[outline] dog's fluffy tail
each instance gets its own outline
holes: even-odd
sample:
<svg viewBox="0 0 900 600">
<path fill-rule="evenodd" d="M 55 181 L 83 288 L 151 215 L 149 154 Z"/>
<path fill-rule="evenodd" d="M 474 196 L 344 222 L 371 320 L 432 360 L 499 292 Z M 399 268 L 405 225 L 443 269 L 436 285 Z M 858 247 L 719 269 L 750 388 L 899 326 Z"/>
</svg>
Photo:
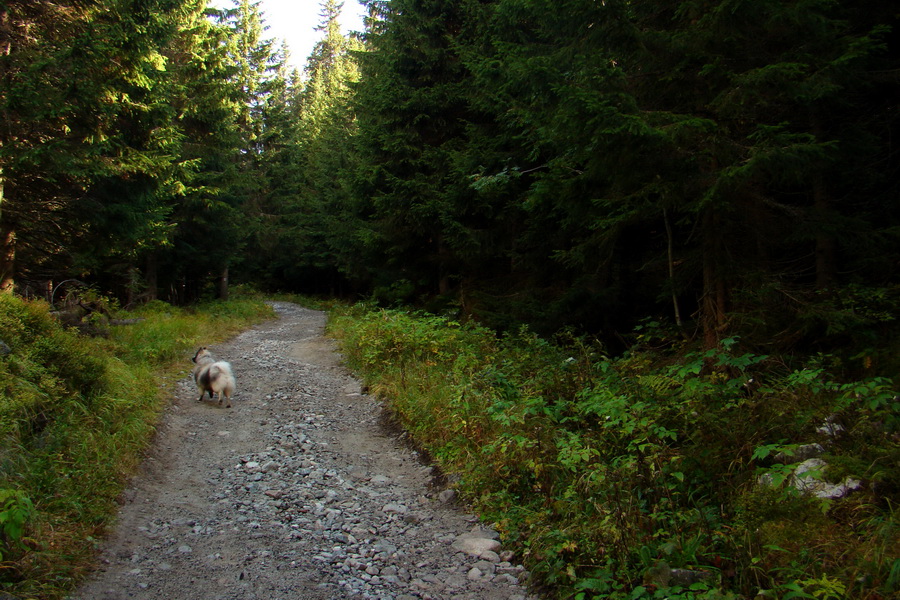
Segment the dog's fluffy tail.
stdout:
<svg viewBox="0 0 900 600">
<path fill-rule="evenodd" d="M 210 381 L 214 390 L 220 393 L 224 392 L 225 396 L 229 398 L 234 393 L 235 387 L 235 380 L 230 363 L 223 361 L 219 361 L 210 365 L 209 374 Z"/>
</svg>

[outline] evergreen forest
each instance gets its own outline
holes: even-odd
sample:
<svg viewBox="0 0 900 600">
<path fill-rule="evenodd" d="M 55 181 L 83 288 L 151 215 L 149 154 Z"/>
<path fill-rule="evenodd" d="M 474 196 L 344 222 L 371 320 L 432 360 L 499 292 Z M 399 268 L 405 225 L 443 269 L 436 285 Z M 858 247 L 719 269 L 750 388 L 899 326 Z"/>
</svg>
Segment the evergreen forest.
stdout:
<svg viewBox="0 0 900 600">
<path fill-rule="evenodd" d="M 419 441 L 449 469 L 488 456 L 525 465 L 474 474 L 467 498 L 506 508 L 493 517 L 530 557 L 539 587 L 559 598 L 793 598 L 882 600 L 900 592 L 900 405 L 896 383 L 900 358 L 900 6 L 891 0 L 361 0 L 368 14 L 363 32 L 340 33 L 341 1 L 321 0 L 318 42 L 302 70 L 290 67 L 288 46 L 268 36 L 261 2 L 234 0 L 229 8 L 208 7 L 206 0 L 0 0 L 0 296 L 72 307 L 182 307 L 227 300 L 235 289 L 362 302 L 335 319 L 351 363 L 383 394 L 402 399 L 404 393 L 388 375 L 411 356 L 460 376 L 452 404 L 480 391 L 491 399 L 465 422 L 484 424 L 441 440 L 428 428 Z M 833 448 L 838 473 L 863 477 L 866 491 L 840 510 L 786 493 L 747 491 L 760 473 L 786 484 L 796 468 L 775 456 L 795 455 L 826 418 L 849 433 Z M 717 581 L 694 580 L 671 593 L 671 570 L 715 569 Z M 397 412 L 412 431 L 427 421 L 421 397 Z M 634 493 L 626 499 L 595 486 L 611 478 Z M 475 345 L 497 360 L 489 365 L 462 358 Z M 806 548 L 825 528 L 842 533 Z M 525 347 L 541 364 L 524 367 Z M 804 517 L 788 526 L 787 506 Z"/>
<path fill-rule="evenodd" d="M 7 0 L 0 15 L 3 128 L 0 139 L 0 271 L 3 289 L 38 297 L 68 278 L 84 282 L 128 305 L 154 298 L 180 304 L 227 294 L 228 281 L 274 290 L 373 298 L 385 304 L 415 304 L 433 311 L 453 311 L 503 331 L 525 324 L 546 335 L 568 327 L 600 336 L 619 351 L 622 336 L 645 317 L 662 318 L 681 334 L 710 346 L 735 333 L 769 350 L 819 350 L 863 342 L 890 321 L 897 298 L 898 159 L 896 154 L 898 39 L 896 6 L 890 2 L 708 2 L 370 1 L 366 32 L 343 38 L 337 23 L 341 3 L 323 2 L 320 40 L 301 74 L 287 66 L 286 49 L 267 37 L 259 3 L 237 1 L 232 9 L 217 12 L 198 0 Z"/>
</svg>

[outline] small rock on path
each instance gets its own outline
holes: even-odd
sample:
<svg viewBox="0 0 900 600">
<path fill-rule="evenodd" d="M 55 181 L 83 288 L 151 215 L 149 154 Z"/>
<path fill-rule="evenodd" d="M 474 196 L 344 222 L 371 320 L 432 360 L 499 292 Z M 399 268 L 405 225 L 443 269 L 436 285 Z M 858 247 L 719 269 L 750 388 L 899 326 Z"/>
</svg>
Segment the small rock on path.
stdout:
<svg viewBox="0 0 900 600">
<path fill-rule="evenodd" d="M 432 489 L 433 470 L 380 424 L 381 407 L 341 365 L 332 342 L 323 337 L 325 314 L 292 304 L 273 302 L 280 318 L 247 331 L 227 343 L 211 348 L 217 358 L 231 362 L 238 382 L 232 410 L 199 401 L 189 378 L 178 382 L 177 395 L 163 417 L 153 449 L 127 492 L 114 530 L 102 546 L 98 568 L 70 600 L 335 600 L 339 599 L 536 600 L 522 585 L 528 574 L 500 546 L 494 531 L 482 529 L 475 518 L 447 502 L 454 496 Z"/>
</svg>

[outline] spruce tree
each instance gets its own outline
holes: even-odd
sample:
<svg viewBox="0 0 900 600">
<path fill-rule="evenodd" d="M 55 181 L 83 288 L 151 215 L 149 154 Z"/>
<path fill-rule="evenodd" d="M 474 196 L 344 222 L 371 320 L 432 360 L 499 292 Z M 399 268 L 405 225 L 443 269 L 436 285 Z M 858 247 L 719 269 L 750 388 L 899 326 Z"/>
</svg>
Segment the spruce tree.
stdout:
<svg viewBox="0 0 900 600">
<path fill-rule="evenodd" d="M 264 108 L 268 94 L 268 85 L 276 60 L 272 40 L 264 38 L 265 27 L 259 4 L 237 0 L 233 8 L 214 12 L 216 26 L 201 37 L 209 40 L 193 55 L 184 72 L 186 89 L 200 100 L 189 107 L 187 124 L 189 129 L 185 158 L 191 161 L 195 171 L 189 188 L 177 204 L 172 219 L 174 226 L 172 246 L 161 249 L 153 263 L 169 265 L 167 285 L 159 284 L 171 290 L 175 301 L 192 301 L 205 294 L 227 297 L 233 265 L 239 262 L 245 248 L 253 215 L 267 186 L 260 163 Z"/>
<path fill-rule="evenodd" d="M 73 139 L 73 107 L 66 93 L 71 87 L 62 83 L 72 76 L 68 60 L 75 51 L 74 40 L 86 30 L 96 7 L 81 4 L 26 0 L 5 2 L 0 9 L 0 114 L 3 122 L 0 128 L 0 292 L 12 292 L 17 274 L 16 254 L 32 243 L 24 230 L 43 230 L 41 238 L 60 220 L 58 214 L 72 188 L 76 174 L 64 158 L 68 153 L 85 147 Z M 95 106 L 97 99 L 78 89 L 80 99 Z M 70 173 L 69 178 L 57 172 L 63 168 Z"/>
<path fill-rule="evenodd" d="M 355 35 L 345 36 L 341 33 L 339 18 L 344 4 L 331 0 L 324 0 L 321 5 L 321 21 L 317 29 L 322 34 L 307 61 L 306 79 L 300 99 L 300 115 L 303 187 L 294 207 L 296 240 L 302 247 L 303 264 L 307 267 L 302 285 L 323 291 L 325 286 L 333 290 L 343 279 L 356 277 L 359 273 L 359 222 L 355 215 L 355 206 L 349 190 L 349 172 L 355 159 L 354 146 L 357 127 L 351 101 L 354 89 L 359 80 L 358 57 L 363 49 L 361 41 Z M 314 283 L 315 279 L 321 280 L 320 286 Z"/>
<path fill-rule="evenodd" d="M 176 166 L 169 181 L 161 190 L 168 217 L 162 227 L 163 237 L 146 239 L 139 247 L 139 265 L 143 274 L 142 286 L 147 297 L 154 298 L 164 289 L 166 300 L 178 302 L 196 298 L 212 278 L 220 277 L 225 254 L 233 253 L 230 216 L 232 208 L 220 199 L 232 181 L 233 164 L 240 150 L 240 136 L 236 123 L 243 99 L 238 86 L 233 80 L 235 71 L 228 44 L 232 30 L 220 13 L 207 9 L 204 0 L 190 0 L 182 14 L 177 33 L 163 49 L 169 64 L 162 89 L 179 126 L 180 144 Z"/>
<path fill-rule="evenodd" d="M 359 171 L 358 197 L 369 202 L 374 232 L 372 240 L 373 264 L 384 265 L 379 276 L 397 299 L 440 294 L 449 299 L 458 299 L 460 284 L 468 267 L 479 260 L 484 246 L 480 231 L 493 214 L 493 208 L 472 202 L 470 173 L 459 171 L 457 157 L 467 149 L 467 123 L 475 118 L 470 102 L 474 81 L 459 52 L 467 31 L 467 2 L 428 3 L 399 1 L 387 3 L 369 2 L 370 12 L 378 17 L 367 36 L 368 50 L 361 59 L 362 77 L 355 103 L 360 129 L 359 137 L 363 166 Z"/>
</svg>

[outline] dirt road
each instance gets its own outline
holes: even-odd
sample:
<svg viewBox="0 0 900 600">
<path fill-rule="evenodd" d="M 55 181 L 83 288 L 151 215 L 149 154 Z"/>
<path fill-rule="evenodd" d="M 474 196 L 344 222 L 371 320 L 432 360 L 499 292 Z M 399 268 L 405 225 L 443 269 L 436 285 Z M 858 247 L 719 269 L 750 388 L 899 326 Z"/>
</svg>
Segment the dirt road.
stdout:
<svg viewBox="0 0 900 600">
<path fill-rule="evenodd" d="M 360 384 L 342 367 L 332 342 L 323 337 L 325 314 L 287 303 L 274 303 L 280 318 L 257 327 L 211 349 L 216 357 L 232 362 L 238 385 L 231 410 L 198 399 L 190 380 L 179 381 L 173 402 L 164 415 L 153 450 L 127 492 L 115 529 L 103 546 L 99 570 L 72 596 L 72 600 L 314 600 L 364 598 L 385 599 L 534 600 L 520 583 L 527 575 L 498 544 L 496 535 L 448 500 L 453 495 L 433 486 L 433 471 L 381 424 L 381 405 L 360 391 Z"/>
</svg>

